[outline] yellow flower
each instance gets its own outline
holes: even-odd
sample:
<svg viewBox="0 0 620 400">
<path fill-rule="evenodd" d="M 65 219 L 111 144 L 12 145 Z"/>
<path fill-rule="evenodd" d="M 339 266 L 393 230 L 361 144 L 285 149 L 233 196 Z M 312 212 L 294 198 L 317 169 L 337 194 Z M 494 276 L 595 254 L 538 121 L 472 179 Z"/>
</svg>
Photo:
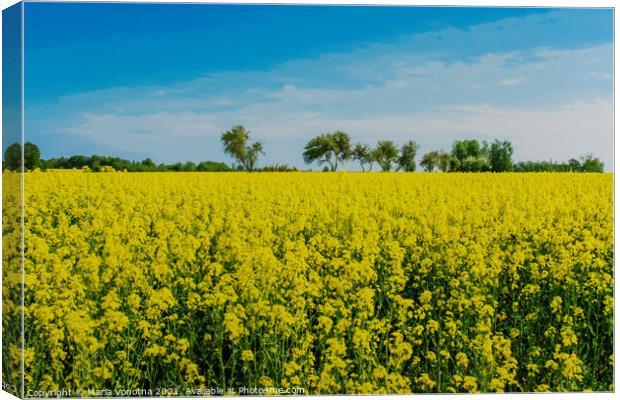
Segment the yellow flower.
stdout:
<svg viewBox="0 0 620 400">
<path fill-rule="evenodd" d="M 460 352 L 455 355 L 457 367 L 458 366 L 463 367 L 463 368 L 467 368 L 469 364 L 469 360 L 466 354 L 461 352 Z"/>
<path fill-rule="evenodd" d="M 563 302 L 562 298 L 559 296 L 555 296 L 551 302 L 550 306 L 553 313 L 558 313 L 561 311 L 561 307 Z"/>
<path fill-rule="evenodd" d="M 260 386 L 265 388 L 269 388 L 274 386 L 273 381 L 268 377 L 263 375 L 259 378 L 258 382 Z"/>
<path fill-rule="evenodd" d="M 463 379 L 462 387 L 465 391 L 472 392 L 476 392 L 477 390 L 477 381 L 475 377 L 471 376 L 464 376 Z"/>
<path fill-rule="evenodd" d="M 432 334 L 438 331 L 439 327 L 439 322 L 431 319 L 428 323 L 427 326 L 428 331 L 431 335 Z"/>
<path fill-rule="evenodd" d="M 252 351 L 250 350 L 244 350 L 241 355 L 241 359 L 246 362 L 249 362 L 254 360 L 254 355 Z"/>
<path fill-rule="evenodd" d="M 422 304 L 426 304 L 431 302 L 432 298 L 432 294 L 430 291 L 426 290 L 420 295 L 419 299 Z"/>
</svg>

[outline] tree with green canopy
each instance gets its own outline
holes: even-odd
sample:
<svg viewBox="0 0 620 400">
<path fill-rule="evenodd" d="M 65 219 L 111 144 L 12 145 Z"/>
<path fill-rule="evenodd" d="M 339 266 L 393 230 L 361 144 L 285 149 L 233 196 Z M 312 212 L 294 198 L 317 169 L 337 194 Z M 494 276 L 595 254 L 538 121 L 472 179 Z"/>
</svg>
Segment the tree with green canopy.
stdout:
<svg viewBox="0 0 620 400">
<path fill-rule="evenodd" d="M 227 153 L 238 161 L 244 170 L 249 171 L 254 171 L 259 154 L 264 154 L 262 143 L 258 141 L 251 144 L 248 143 L 250 138 L 249 135 L 250 132 L 243 125 L 237 125 L 228 130 L 221 135 L 221 140 L 224 146 L 225 153 Z"/>
<path fill-rule="evenodd" d="M 603 172 L 604 168 L 604 165 L 602 161 L 591 154 L 587 154 L 586 156 L 582 157 L 582 162 L 581 164 L 583 172 Z"/>
<path fill-rule="evenodd" d="M 433 172 L 438 165 L 439 167 L 440 157 L 440 153 L 435 150 L 425 153 L 420 162 L 421 166 L 423 167 L 426 172 Z"/>
<path fill-rule="evenodd" d="M 21 145 L 18 143 L 13 143 L 7 147 L 4 153 L 3 168 L 11 170 L 16 170 L 20 169 L 21 165 L 22 156 L 21 151 Z"/>
<path fill-rule="evenodd" d="M 513 151 L 512 144 L 508 141 L 503 141 L 495 140 L 495 142 L 491 144 L 488 154 L 488 160 L 491 170 L 495 172 L 504 172 L 511 171 L 513 167 L 512 157 Z"/>
<path fill-rule="evenodd" d="M 376 148 L 372 151 L 377 162 L 380 166 L 384 172 L 389 172 L 392 168 L 392 164 L 397 162 L 399 158 L 399 151 L 397 147 L 393 141 L 387 140 L 378 141 Z"/>
<path fill-rule="evenodd" d="M 22 152 L 22 146 L 18 143 L 13 143 L 5 149 L 3 164 L 3 168 L 6 168 L 10 170 L 18 170 L 21 168 Z M 40 155 L 41 155 L 38 146 L 30 142 L 26 142 L 24 145 L 24 152 L 23 156 L 24 164 L 24 169 L 29 170 L 39 167 L 41 162 Z"/>
<path fill-rule="evenodd" d="M 309 164 L 316 161 L 321 165 L 328 164 L 330 171 L 336 171 L 340 163 L 347 160 L 351 157 L 352 153 L 349 135 L 341 131 L 334 131 L 336 132 L 319 135 L 311 139 L 304 148 L 303 157 L 305 162 Z"/>
<path fill-rule="evenodd" d="M 473 162 L 472 160 L 475 160 L 482 155 L 482 151 L 479 141 L 474 139 L 469 140 L 458 140 L 453 143 L 452 154 L 458 161 L 458 171 L 467 171 L 468 165 L 472 166 L 473 164 L 477 165 L 477 161 Z M 465 162 L 469 158 L 469 162 Z"/>
<path fill-rule="evenodd" d="M 358 143 L 353 147 L 352 152 L 352 158 L 358 161 L 363 172 L 371 171 L 375 161 L 373 152 L 371 147 L 366 144 Z"/>
<path fill-rule="evenodd" d="M 414 172 L 416 169 L 416 154 L 419 147 L 415 141 L 410 140 L 401 147 L 400 156 L 398 159 L 399 170 L 400 169 L 406 172 Z"/>
</svg>

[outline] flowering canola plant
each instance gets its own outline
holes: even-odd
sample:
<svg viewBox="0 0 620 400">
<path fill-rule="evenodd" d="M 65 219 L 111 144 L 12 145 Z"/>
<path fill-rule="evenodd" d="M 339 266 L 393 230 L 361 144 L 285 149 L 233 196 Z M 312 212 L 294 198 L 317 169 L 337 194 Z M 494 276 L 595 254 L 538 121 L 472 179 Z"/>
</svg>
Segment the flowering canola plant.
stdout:
<svg viewBox="0 0 620 400">
<path fill-rule="evenodd" d="M 182 390 L 195 387 L 302 387 L 306 394 L 613 390 L 613 176 L 607 174 L 240 173 L 90 173 L 86 171 L 46 171 L 25 174 L 25 383 L 27 389 L 173 387 Z M 18 318 L 19 304 L 14 303 L 20 275 L 4 273 L 5 319 Z M 4 346 L 4 373 L 19 376 L 20 343 Z M 4 265 L 19 256 L 18 239 L 4 246 Z M 17 235 L 4 224 L 4 236 Z M 18 210 L 5 210 L 8 217 L 18 215 Z"/>
</svg>

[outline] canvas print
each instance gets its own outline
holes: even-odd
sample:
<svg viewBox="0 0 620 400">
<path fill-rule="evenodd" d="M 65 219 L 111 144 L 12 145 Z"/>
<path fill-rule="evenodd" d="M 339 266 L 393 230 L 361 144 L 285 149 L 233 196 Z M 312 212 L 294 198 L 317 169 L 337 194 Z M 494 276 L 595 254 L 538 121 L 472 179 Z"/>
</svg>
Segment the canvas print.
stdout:
<svg viewBox="0 0 620 400">
<path fill-rule="evenodd" d="M 2 389 L 18 397 L 111 397 L 144 396 L 376 394 L 614 391 L 613 101 L 613 8 L 469 7 L 25 2 L 3 10 L 2 241 Z"/>
</svg>

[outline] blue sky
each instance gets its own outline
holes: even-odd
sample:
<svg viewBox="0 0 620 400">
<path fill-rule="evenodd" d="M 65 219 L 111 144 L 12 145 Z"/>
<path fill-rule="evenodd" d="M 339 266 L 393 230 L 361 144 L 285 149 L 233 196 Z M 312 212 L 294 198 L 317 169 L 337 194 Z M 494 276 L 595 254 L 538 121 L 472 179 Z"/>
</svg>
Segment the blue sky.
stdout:
<svg viewBox="0 0 620 400">
<path fill-rule="evenodd" d="M 11 144 L 21 141 L 21 73 L 22 69 L 21 64 L 21 2 L 3 10 L 2 17 L 3 18 L 2 29 L 2 116 L 3 150 Z"/>
<path fill-rule="evenodd" d="M 516 159 L 566 160 L 592 151 L 612 169 L 613 113 L 612 70 L 612 10 L 606 9 L 357 7 L 25 3 L 25 136 L 40 146 L 43 157 L 77 154 L 104 154 L 136 159 L 151 157 L 157 162 L 214 160 L 232 162 L 223 152 L 218 136 L 234 124 L 243 124 L 263 143 L 267 154 L 259 164 L 282 163 L 303 166 L 301 154 L 306 141 L 314 135 L 339 129 L 348 132 L 354 140 L 372 144 L 385 137 L 400 143 L 413 139 L 421 145 L 420 154 L 435 149 L 449 149 L 454 140 L 467 138 L 512 140 Z"/>
</svg>

